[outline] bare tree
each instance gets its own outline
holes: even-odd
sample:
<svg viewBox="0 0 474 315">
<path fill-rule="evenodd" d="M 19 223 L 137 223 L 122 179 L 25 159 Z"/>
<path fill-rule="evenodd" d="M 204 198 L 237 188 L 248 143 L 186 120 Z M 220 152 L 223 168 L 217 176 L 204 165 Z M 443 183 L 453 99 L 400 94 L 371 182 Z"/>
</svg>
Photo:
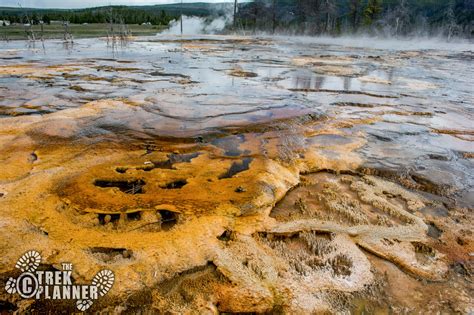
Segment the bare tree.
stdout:
<svg viewBox="0 0 474 315">
<path fill-rule="evenodd" d="M 331 33 L 334 28 L 336 19 L 337 11 L 337 7 L 335 1 L 328 0 L 324 0 L 324 1 L 321 5 L 321 12 L 324 14 L 325 18 L 324 27 L 324 31 L 327 33 Z"/>
<path fill-rule="evenodd" d="M 326 0 L 302 0 L 301 3 L 304 11 L 305 19 L 305 26 L 306 32 L 313 33 L 320 33 L 323 28 L 321 24 L 321 20 L 322 2 Z"/>
<path fill-rule="evenodd" d="M 452 36 L 456 34 L 459 30 L 459 27 L 457 23 L 456 18 L 454 11 L 454 8 L 455 4 L 454 0 L 450 0 L 447 7 L 446 12 L 445 22 L 448 41 L 451 40 Z"/>
<path fill-rule="evenodd" d="M 109 23 L 109 27 L 107 33 L 107 40 L 108 44 L 110 39 L 111 42 L 113 46 L 115 42 L 115 38 L 114 21 L 113 10 L 111 7 L 109 10 L 107 19 Z"/>
<path fill-rule="evenodd" d="M 24 15 L 26 19 L 27 24 L 23 26 L 25 27 L 25 33 L 28 40 L 32 41 L 34 43 L 36 40 L 35 34 L 33 28 L 33 23 L 31 19 L 30 19 L 27 11 L 23 9 L 23 8 L 19 2 L 18 4 L 20 8 L 20 9 L 24 10 Z"/>
<path fill-rule="evenodd" d="M 233 24 L 234 30 L 236 29 L 237 25 L 237 16 L 238 4 L 238 0 L 234 0 L 233 17 Z"/>
<path fill-rule="evenodd" d="M 69 30 L 69 21 L 63 20 L 63 29 L 64 27 L 63 36 L 63 41 L 66 43 L 73 43 L 73 39 L 72 35 Z"/>
<path fill-rule="evenodd" d="M 395 35 L 398 36 L 405 32 L 409 25 L 410 15 L 406 0 L 399 0 L 399 4 L 395 10 Z"/>
<path fill-rule="evenodd" d="M 40 26 L 40 39 L 43 43 L 44 41 L 44 23 L 42 20 L 39 22 Z"/>
<path fill-rule="evenodd" d="M 183 0 L 181 0 L 180 13 L 180 27 L 181 35 L 183 35 Z"/>
<path fill-rule="evenodd" d="M 276 26 L 276 15 L 277 7 L 276 0 L 272 0 L 272 34 L 276 33 L 275 32 Z"/>
<path fill-rule="evenodd" d="M 7 29 L 5 21 L 3 23 L 3 37 L 2 39 L 8 42 L 9 40 L 8 36 Z"/>
<path fill-rule="evenodd" d="M 128 42 L 131 32 L 127 25 L 123 16 L 114 12 L 112 7 L 110 8 L 107 19 L 109 24 L 107 35 L 107 45 L 111 45 L 113 51 L 119 43 L 123 48 Z"/>
</svg>

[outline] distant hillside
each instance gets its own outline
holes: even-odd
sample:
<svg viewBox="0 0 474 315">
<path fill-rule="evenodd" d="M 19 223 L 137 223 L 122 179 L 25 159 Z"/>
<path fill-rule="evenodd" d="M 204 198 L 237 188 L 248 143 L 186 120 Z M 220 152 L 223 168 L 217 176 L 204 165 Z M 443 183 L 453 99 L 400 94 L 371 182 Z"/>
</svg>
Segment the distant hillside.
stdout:
<svg viewBox="0 0 474 315">
<path fill-rule="evenodd" d="M 178 3 L 174 4 L 168 4 L 148 6 L 132 6 L 131 8 L 150 11 L 161 11 L 163 10 L 167 13 L 171 15 L 179 15 L 182 9 L 183 14 L 188 15 L 196 15 L 200 16 L 215 15 L 222 15 L 224 14 L 233 8 L 233 3 L 212 3 L 199 2 L 195 3 L 183 3 L 182 5 Z"/>
<path fill-rule="evenodd" d="M 167 25 L 169 21 L 178 17 L 181 13 L 190 16 L 220 16 L 232 11 L 233 3 L 213 3 L 197 2 L 198 3 L 171 4 L 140 6 L 108 6 L 80 9 L 44 9 L 32 8 L 0 7 L 0 20 L 7 20 L 16 23 L 27 23 L 29 19 L 35 24 L 42 20 L 48 23 L 52 20 L 64 20 L 73 23 L 107 23 L 111 19 L 121 21 L 127 24 L 133 24 L 150 23 L 156 25 Z"/>
<path fill-rule="evenodd" d="M 25 11 L 31 13 L 49 13 L 62 12 L 60 13 L 69 12 L 98 11 L 107 10 L 111 8 L 127 8 L 146 11 L 149 12 L 159 12 L 164 11 L 169 14 L 180 14 L 182 9 L 184 15 L 206 15 L 223 14 L 225 11 L 233 8 L 233 2 L 224 3 L 216 3 L 196 2 L 194 3 L 183 3 L 182 5 L 179 3 L 155 5 L 131 6 L 107 6 L 95 7 L 80 9 L 52 9 L 30 8 L 8 7 L 4 7 L 0 6 L 0 15 L 5 14 L 14 14 L 19 15 L 24 14 Z"/>
</svg>

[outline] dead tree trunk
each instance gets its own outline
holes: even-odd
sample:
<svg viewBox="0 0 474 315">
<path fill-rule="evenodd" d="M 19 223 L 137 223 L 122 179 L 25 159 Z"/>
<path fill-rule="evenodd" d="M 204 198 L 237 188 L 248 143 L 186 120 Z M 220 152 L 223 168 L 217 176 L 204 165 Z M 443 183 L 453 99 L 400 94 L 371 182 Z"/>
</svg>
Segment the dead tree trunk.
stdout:
<svg viewBox="0 0 474 315">
<path fill-rule="evenodd" d="M 234 3 L 233 21 L 233 25 L 234 29 L 235 30 L 237 26 L 237 12 L 238 0 L 235 0 Z"/>
<path fill-rule="evenodd" d="M 276 0 L 273 0 L 272 13 L 272 34 L 275 34 L 276 24 Z"/>
<path fill-rule="evenodd" d="M 183 34 L 183 0 L 181 0 L 180 13 L 180 30 L 182 36 Z"/>
</svg>

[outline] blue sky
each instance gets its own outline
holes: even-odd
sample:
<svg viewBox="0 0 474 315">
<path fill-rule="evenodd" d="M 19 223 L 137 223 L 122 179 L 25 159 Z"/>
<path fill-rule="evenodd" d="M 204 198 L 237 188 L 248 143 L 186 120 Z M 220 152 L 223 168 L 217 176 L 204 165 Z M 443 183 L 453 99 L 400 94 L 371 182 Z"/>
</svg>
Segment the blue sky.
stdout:
<svg viewBox="0 0 474 315">
<path fill-rule="evenodd" d="M 177 0 L 111 0 L 0 0 L 0 6 L 5 6 L 18 7 L 19 2 L 23 7 L 46 8 L 79 8 L 99 6 L 108 5 L 110 4 L 115 5 L 148 5 L 179 2 L 181 1 Z M 184 2 L 230 2 L 232 1 L 218 0 L 205 0 L 197 1 L 184 0 Z"/>
</svg>

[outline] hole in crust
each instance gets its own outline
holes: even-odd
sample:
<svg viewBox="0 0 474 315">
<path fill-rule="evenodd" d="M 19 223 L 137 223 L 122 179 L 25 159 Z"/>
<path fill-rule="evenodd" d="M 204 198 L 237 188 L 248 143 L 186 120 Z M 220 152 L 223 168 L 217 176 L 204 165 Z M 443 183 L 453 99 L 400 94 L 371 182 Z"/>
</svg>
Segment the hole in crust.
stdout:
<svg viewBox="0 0 474 315">
<path fill-rule="evenodd" d="M 185 180 L 178 180 L 166 184 L 166 185 L 160 187 L 164 189 L 180 189 L 187 184 L 187 181 Z"/>
<path fill-rule="evenodd" d="M 141 213 L 139 212 L 130 212 L 132 213 L 127 213 L 127 219 L 130 220 L 137 221 L 141 219 Z"/>
<path fill-rule="evenodd" d="M 126 173 L 126 172 L 128 168 L 124 167 L 117 167 L 116 170 L 116 172 L 123 174 Z"/>
<path fill-rule="evenodd" d="M 99 222 L 102 225 L 108 224 L 110 222 L 114 223 L 119 221 L 120 217 L 120 214 L 98 214 Z"/>
<path fill-rule="evenodd" d="M 168 155 L 168 159 L 164 161 L 153 161 L 145 162 L 149 164 L 137 167 L 117 167 L 116 170 L 119 173 L 124 174 L 129 169 L 133 169 L 145 171 L 147 172 L 157 168 L 162 169 L 174 169 L 174 164 L 179 163 L 189 163 L 193 159 L 199 156 L 201 153 L 179 154 L 175 154 L 173 153 Z"/>
<path fill-rule="evenodd" d="M 28 159 L 30 163 L 33 163 L 38 160 L 38 157 L 36 153 L 34 152 L 32 153 L 31 153 Z"/>
<path fill-rule="evenodd" d="M 228 230 L 225 230 L 221 235 L 217 237 L 218 239 L 218 240 L 226 242 L 231 240 L 232 236 L 232 231 Z"/>
<path fill-rule="evenodd" d="M 431 222 L 429 222 L 428 229 L 428 236 L 433 237 L 431 238 L 439 239 L 443 232 L 440 228 L 437 227 L 435 223 Z"/>
<path fill-rule="evenodd" d="M 241 161 L 239 161 L 233 162 L 231 166 L 226 173 L 222 174 L 219 178 L 220 179 L 232 178 L 234 176 L 239 173 L 249 169 L 249 165 L 253 159 L 251 158 L 245 158 Z"/>
<path fill-rule="evenodd" d="M 130 181 L 122 180 L 95 180 L 94 185 L 98 187 L 105 188 L 110 188 L 114 187 L 119 189 L 121 191 L 128 194 L 143 194 L 144 192 L 143 187 L 146 183 L 142 180 L 141 179 L 137 180 L 128 180 Z"/>
<path fill-rule="evenodd" d="M 173 226 L 177 224 L 178 218 L 178 213 L 167 210 L 158 210 L 159 215 L 160 213 L 161 219 L 161 229 L 164 230 L 168 230 L 172 228 Z"/>
</svg>

